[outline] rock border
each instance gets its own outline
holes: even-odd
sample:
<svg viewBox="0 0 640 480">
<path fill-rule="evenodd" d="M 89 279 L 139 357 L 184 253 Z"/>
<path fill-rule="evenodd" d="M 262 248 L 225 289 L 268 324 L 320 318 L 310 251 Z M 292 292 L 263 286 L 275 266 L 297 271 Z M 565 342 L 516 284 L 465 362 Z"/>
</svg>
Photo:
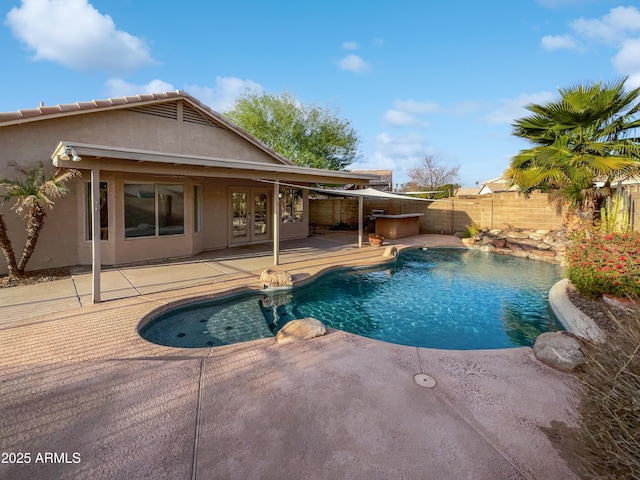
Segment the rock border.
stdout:
<svg viewBox="0 0 640 480">
<path fill-rule="evenodd" d="M 531 259 L 544 261 L 564 265 L 567 246 L 571 243 L 565 236 L 565 231 L 553 231 L 549 229 L 527 230 L 506 230 L 495 229 L 482 231 L 472 238 L 461 238 L 463 244 L 468 248 Z M 454 236 L 462 237 L 463 233 L 459 232 Z"/>
</svg>

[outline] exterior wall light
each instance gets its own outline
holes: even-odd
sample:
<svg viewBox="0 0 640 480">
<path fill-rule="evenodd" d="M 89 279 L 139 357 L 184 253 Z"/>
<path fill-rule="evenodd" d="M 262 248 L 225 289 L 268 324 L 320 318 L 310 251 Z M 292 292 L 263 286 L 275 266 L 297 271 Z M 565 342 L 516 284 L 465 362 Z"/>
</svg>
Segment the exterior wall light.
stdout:
<svg viewBox="0 0 640 480">
<path fill-rule="evenodd" d="M 71 160 L 75 162 L 81 161 L 82 159 L 77 153 L 73 147 L 71 146 L 65 146 L 64 150 L 59 154 L 59 159 L 65 161 Z"/>
</svg>

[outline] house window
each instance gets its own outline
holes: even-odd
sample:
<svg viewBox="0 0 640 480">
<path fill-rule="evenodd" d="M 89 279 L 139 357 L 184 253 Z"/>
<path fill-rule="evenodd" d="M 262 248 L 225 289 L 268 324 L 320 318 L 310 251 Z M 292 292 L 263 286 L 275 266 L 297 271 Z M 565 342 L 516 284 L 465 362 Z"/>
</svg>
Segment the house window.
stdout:
<svg viewBox="0 0 640 480">
<path fill-rule="evenodd" d="M 124 184 L 125 228 L 125 238 L 152 236 L 160 236 L 184 234 L 184 186 L 179 184 Z"/>
<path fill-rule="evenodd" d="M 202 223 L 201 206 L 202 202 L 201 193 L 201 185 L 194 185 L 193 199 L 194 205 L 193 204 L 194 220 L 194 232 L 202 232 Z"/>
<path fill-rule="evenodd" d="M 184 234 L 184 185 L 168 185 L 160 184 L 156 186 L 158 206 L 158 234 L 162 236 L 167 235 Z"/>
<path fill-rule="evenodd" d="M 108 199 L 107 182 L 100 182 L 99 187 L 100 207 L 100 240 L 108 240 Z M 92 212 L 93 212 L 91 196 L 91 182 L 85 182 L 85 217 L 86 221 L 85 228 L 85 240 L 92 241 Z"/>
<path fill-rule="evenodd" d="M 304 201 L 302 189 L 294 188 L 286 188 L 281 191 L 280 204 L 281 221 L 284 223 L 293 222 L 301 222 L 303 219 L 303 211 Z"/>
</svg>

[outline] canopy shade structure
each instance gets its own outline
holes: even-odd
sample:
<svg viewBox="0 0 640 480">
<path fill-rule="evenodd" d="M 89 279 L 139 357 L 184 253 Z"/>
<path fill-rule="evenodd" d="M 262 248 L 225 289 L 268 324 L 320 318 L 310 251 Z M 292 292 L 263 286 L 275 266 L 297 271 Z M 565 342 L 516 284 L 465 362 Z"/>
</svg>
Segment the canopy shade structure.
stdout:
<svg viewBox="0 0 640 480">
<path fill-rule="evenodd" d="M 346 190 L 325 188 L 300 185 L 279 182 L 281 186 L 286 186 L 295 188 L 306 189 L 327 194 L 354 197 L 383 198 L 392 199 L 426 201 L 433 202 L 442 200 L 418 198 L 381 191 L 369 187 L 355 190 Z M 272 181 L 264 179 L 257 180 L 268 183 L 273 183 Z"/>
<path fill-rule="evenodd" d="M 401 200 L 436 202 L 449 201 L 444 199 L 428 199 L 406 196 L 377 190 L 369 187 L 355 190 L 345 190 L 335 189 L 289 184 L 280 182 L 278 186 L 286 186 L 296 188 L 306 189 L 327 194 L 354 197 L 358 197 L 359 201 L 358 230 L 358 245 L 361 249 L 363 245 L 364 221 L 363 223 L 364 211 L 363 198 L 379 198 Z M 274 183 L 274 182 L 264 179 L 257 180 L 267 183 Z M 472 202 L 465 202 L 471 204 Z"/>
<path fill-rule="evenodd" d="M 369 187 L 355 190 L 348 190 L 328 189 L 307 187 L 311 190 L 337 195 L 373 198 L 379 198 L 408 200 L 426 201 L 433 202 L 437 200 L 413 197 L 377 190 Z"/>
</svg>

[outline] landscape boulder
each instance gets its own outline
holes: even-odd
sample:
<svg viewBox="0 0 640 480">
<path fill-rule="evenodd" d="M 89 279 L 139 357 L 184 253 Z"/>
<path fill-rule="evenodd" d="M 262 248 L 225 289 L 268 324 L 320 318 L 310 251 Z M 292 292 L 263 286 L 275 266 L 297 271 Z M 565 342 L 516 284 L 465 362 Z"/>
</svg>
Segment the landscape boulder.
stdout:
<svg viewBox="0 0 640 480">
<path fill-rule="evenodd" d="M 289 343 L 301 340 L 305 340 L 317 337 L 322 336 L 326 333 L 326 327 L 322 322 L 314 318 L 306 318 L 289 321 L 280 329 L 275 338 L 276 343 L 281 344 Z"/>
<path fill-rule="evenodd" d="M 288 272 L 284 271 L 276 271 L 268 269 L 261 273 L 260 278 L 260 282 L 263 288 L 274 287 L 289 287 L 293 286 L 293 281 L 292 277 Z"/>
<path fill-rule="evenodd" d="M 493 244 L 494 244 L 496 248 L 505 248 L 506 244 L 506 239 L 504 238 L 496 238 L 493 240 Z"/>
<path fill-rule="evenodd" d="M 387 258 L 391 258 L 396 257 L 398 252 L 396 247 L 394 246 L 387 246 L 383 254 L 383 257 Z"/>
<path fill-rule="evenodd" d="M 562 332 L 547 332 L 538 336 L 534 345 L 533 350 L 535 357 L 541 362 L 550 367 L 565 373 L 571 373 L 577 367 L 586 361 L 585 357 L 580 349 L 580 344 L 578 340 Z"/>
</svg>

